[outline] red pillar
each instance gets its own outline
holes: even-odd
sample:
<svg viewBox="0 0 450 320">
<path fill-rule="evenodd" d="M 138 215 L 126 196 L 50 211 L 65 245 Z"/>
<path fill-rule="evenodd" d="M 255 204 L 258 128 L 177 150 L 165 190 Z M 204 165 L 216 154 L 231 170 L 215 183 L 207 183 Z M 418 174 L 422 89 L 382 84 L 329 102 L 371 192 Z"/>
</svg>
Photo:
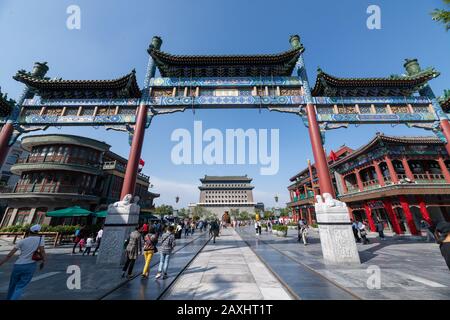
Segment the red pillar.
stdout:
<svg viewBox="0 0 450 320">
<path fill-rule="evenodd" d="M 426 221 L 431 225 L 433 225 L 433 223 L 426 206 L 423 196 L 419 196 L 419 194 L 416 198 L 419 204 L 419 208 L 423 218 Z"/>
<path fill-rule="evenodd" d="M 384 207 L 390 219 L 394 230 L 393 231 L 397 234 L 401 234 L 403 233 L 400 226 L 396 215 L 392 206 L 392 202 L 390 200 L 386 199 L 387 200 L 383 200 Z"/>
<path fill-rule="evenodd" d="M 368 222 L 369 222 L 370 230 L 375 233 L 376 229 L 372 216 L 372 211 L 368 204 L 366 203 L 364 203 L 364 208 Z"/>
<path fill-rule="evenodd" d="M 397 184 L 399 180 L 398 181 L 398 177 L 392 162 L 390 158 L 386 154 L 385 159 L 386 163 L 389 171 L 392 182 L 392 183 Z"/>
<path fill-rule="evenodd" d="M 317 172 L 321 194 L 327 193 L 331 194 L 333 198 L 336 198 L 329 169 L 325 153 L 324 153 L 322 141 L 314 107 L 314 104 L 308 103 L 306 107 L 307 112 L 308 124 L 308 128 L 315 161 L 315 167 Z"/>
<path fill-rule="evenodd" d="M 307 212 L 308 216 L 307 220 L 309 225 L 313 224 L 312 223 L 312 218 L 311 207 L 307 207 Z"/>
<path fill-rule="evenodd" d="M 2 166 L 4 162 L 9 151 L 9 142 L 12 136 L 14 130 L 13 125 L 11 122 L 6 122 L 8 123 L 5 123 L 1 130 L 0 135 L 0 167 Z"/>
<path fill-rule="evenodd" d="M 450 183 L 450 174 L 445 163 L 444 158 L 443 160 L 442 156 L 439 156 L 438 158 L 438 162 L 443 175 L 444 175 L 445 179 L 447 183 Z"/>
<path fill-rule="evenodd" d="M 447 143 L 445 146 L 448 154 L 450 157 L 450 124 L 448 120 L 446 118 L 445 120 L 441 120 L 441 123 L 440 121 L 442 131 L 447 141 Z"/>
<path fill-rule="evenodd" d="M 384 177 L 382 173 L 378 162 L 374 162 L 374 167 L 376 172 L 377 178 L 377 179 L 381 187 L 385 186 L 385 182 Z"/>
<path fill-rule="evenodd" d="M 138 171 L 139 163 L 140 158 L 144 139 L 145 131 L 145 127 L 147 119 L 147 111 L 148 107 L 144 104 L 140 104 L 136 120 L 136 124 L 134 130 L 134 134 L 130 151 L 125 174 L 124 182 L 122 188 L 121 195 L 121 199 L 128 194 L 134 195 L 135 188 Z"/>
<path fill-rule="evenodd" d="M 410 210 L 409 204 L 405 196 L 399 196 L 400 203 L 401 205 L 407 221 L 407 223 L 411 232 L 411 234 L 415 235 L 419 235 L 420 234 L 417 229 L 414 221 L 413 216 Z"/>
<path fill-rule="evenodd" d="M 349 218 L 352 220 L 354 220 L 353 209 L 349 207 L 347 207 L 349 215 Z"/>
<path fill-rule="evenodd" d="M 360 175 L 360 171 L 359 170 L 355 170 L 356 180 L 357 178 L 357 183 L 359 191 L 363 191 L 364 189 L 363 183 Z"/>
<path fill-rule="evenodd" d="M 414 176 L 410 168 L 407 160 L 406 157 L 403 157 L 402 160 L 402 164 L 404 168 L 407 178 L 413 181 L 414 181 Z"/>
<path fill-rule="evenodd" d="M 344 175 L 340 175 L 342 187 L 343 189 L 343 193 L 346 194 L 348 193 L 348 189 L 345 179 Z"/>
</svg>

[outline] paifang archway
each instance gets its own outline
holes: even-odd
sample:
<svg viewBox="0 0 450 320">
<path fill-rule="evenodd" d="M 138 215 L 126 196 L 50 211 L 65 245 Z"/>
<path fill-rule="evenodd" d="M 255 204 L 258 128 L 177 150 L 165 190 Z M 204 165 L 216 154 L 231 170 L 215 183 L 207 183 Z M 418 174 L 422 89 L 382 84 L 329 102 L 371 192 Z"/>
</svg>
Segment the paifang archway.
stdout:
<svg viewBox="0 0 450 320">
<path fill-rule="evenodd" d="M 142 90 L 138 85 L 134 70 L 126 76 L 112 80 L 55 80 L 45 77 L 49 69 L 46 63 L 36 63 L 31 72 L 19 70 L 13 78 L 25 85 L 25 90 L 17 103 L 0 94 L 0 122 L 3 126 L 0 135 L 0 165 L 4 162 L 8 149 L 21 134 L 31 131 L 44 130 L 51 126 L 103 126 L 108 129 L 128 132 L 133 137 L 121 197 L 134 192 L 145 131 L 155 116 L 194 109 L 251 108 L 264 108 L 274 111 L 297 114 L 308 128 L 322 195 L 326 193 L 335 196 L 323 146 L 325 130 L 346 127 L 350 124 L 378 124 L 383 123 L 402 124 L 431 130 L 447 143 L 446 150 L 450 155 L 450 125 L 447 116 L 427 82 L 438 76 L 439 72 L 432 68 L 421 70 L 416 59 L 406 59 L 406 75 L 383 78 L 339 78 L 319 70 L 314 88 L 310 88 L 303 56 L 304 48 L 298 35 L 290 36 L 291 48 L 285 52 L 270 55 L 198 56 L 174 55 L 161 51 L 162 40 L 158 37 L 153 38 L 148 50 L 149 60 Z M 157 67 L 161 76 L 155 76 Z"/>
</svg>

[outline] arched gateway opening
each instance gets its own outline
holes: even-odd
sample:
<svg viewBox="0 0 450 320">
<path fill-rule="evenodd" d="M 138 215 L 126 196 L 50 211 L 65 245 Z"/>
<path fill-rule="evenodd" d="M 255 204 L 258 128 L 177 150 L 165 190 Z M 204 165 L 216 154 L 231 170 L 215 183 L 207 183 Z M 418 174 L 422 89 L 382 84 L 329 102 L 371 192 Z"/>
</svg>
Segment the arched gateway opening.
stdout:
<svg viewBox="0 0 450 320">
<path fill-rule="evenodd" d="M 318 203 L 316 212 L 325 262 L 333 263 L 348 262 L 360 263 L 354 240 L 346 207 L 331 199 L 336 197 L 323 147 L 323 134 L 328 130 L 355 124 L 399 123 L 431 129 L 450 142 L 450 124 L 427 82 L 440 74 L 432 68 L 421 70 L 417 60 L 407 60 L 405 64 L 407 75 L 395 77 L 358 79 L 345 79 L 336 77 L 319 70 L 314 89 L 310 86 L 303 57 L 305 49 L 298 35 L 290 36 L 291 49 L 281 53 L 268 55 L 200 56 L 174 55 L 161 51 L 162 40 L 158 37 L 153 38 L 148 50 L 149 60 L 143 88 L 139 87 L 134 70 L 127 75 L 113 80 L 91 81 L 51 80 L 45 76 L 49 69 L 46 63 L 37 63 L 31 72 L 19 70 L 13 78 L 26 86 L 24 93 L 17 103 L 5 99 L 0 95 L 0 118 L 3 125 L 0 135 L 0 165 L 4 162 L 10 145 L 24 132 L 44 129 L 50 126 L 103 126 L 108 129 L 124 131 L 133 137 L 121 197 L 135 193 L 135 186 L 145 131 L 155 116 L 193 109 L 250 108 L 290 113 L 299 116 L 308 129 L 315 162 L 321 193 L 330 195 L 325 203 Z M 121 243 L 127 230 L 133 228 L 137 222 L 135 210 L 128 199 L 117 206 L 115 214 L 108 215 L 102 245 Z M 117 262 L 121 259 L 114 248 L 104 248 L 98 258 L 100 262 Z M 348 180 L 361 188 L 365 182 Z M 394 169 L 390 163 L 387 167 L 391 173 Z M 226 212 L 221 219 L 229 219 Z M 445 149 L 450 150 L 448 143 Z"/>
</svg>

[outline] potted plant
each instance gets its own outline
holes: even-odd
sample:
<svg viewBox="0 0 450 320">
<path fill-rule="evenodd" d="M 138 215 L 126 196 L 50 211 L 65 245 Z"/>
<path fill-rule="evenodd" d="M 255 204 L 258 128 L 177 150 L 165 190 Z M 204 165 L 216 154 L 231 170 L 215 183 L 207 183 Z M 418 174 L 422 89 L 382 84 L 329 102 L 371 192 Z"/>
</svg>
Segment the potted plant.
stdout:
<svg viewBox="0 0 450 320">
<path fill-rule="evenodd" d="M 284 237 L 288 236 L 287 235 L 288 230 L 288 226 L 286 225 L 282 225 L 280 226 L 279 227 L 279 236 Z"/>
</svg>

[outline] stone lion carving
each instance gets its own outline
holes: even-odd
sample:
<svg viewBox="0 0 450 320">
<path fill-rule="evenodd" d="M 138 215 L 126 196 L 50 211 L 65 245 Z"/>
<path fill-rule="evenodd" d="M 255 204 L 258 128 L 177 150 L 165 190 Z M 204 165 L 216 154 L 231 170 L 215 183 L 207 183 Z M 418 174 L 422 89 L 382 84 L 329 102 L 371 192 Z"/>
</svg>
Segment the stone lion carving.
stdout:
<svg viewBox="0 0 450 320">
<path fill-rule="evenodd" d="M 132 199 L 132 195 L 130 194 L 126 194 L 128 195 L 125 195 L 122 201 L 115 202 L 115 203 L 111 205 L 114 207 L 128 207 L 131 203 Z"/>
<path fill-rule="evenodd" d="M 330 193 L 324 193 L 323 196 L 319 195 L 316 196 L 317 203 L 316 205 L 325 209 L 328 208 L 346 208 L 346 204 L 345 203 L 335 199 L 334 200 Z"/>
<path fill-rule="evenodd" d="M 140 206 L 138 205 L 139 197 L 137 196 L 133 198 L 132 194 L 127 194 L 122 200 L 109 205 L 108 208 L 108 213 L 124 214 L 128 214 L 138 212 L 140 211 Z"/>
</svg>

